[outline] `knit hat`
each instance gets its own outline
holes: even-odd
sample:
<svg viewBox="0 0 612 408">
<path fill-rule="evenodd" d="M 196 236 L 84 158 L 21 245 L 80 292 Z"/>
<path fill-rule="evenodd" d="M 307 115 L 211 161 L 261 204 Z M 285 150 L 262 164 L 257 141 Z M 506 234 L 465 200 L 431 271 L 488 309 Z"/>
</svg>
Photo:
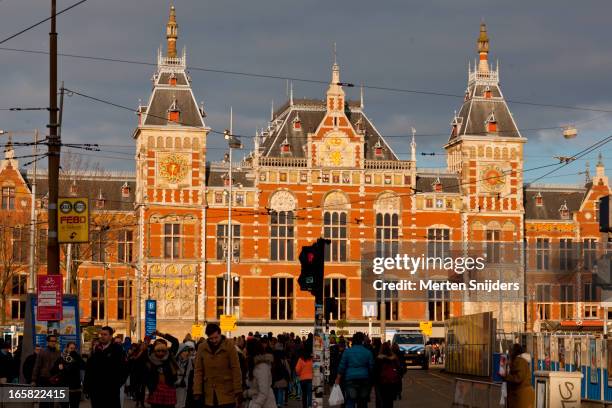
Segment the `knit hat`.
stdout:
<svg viewBox="0 0 612 408">
<path fill-rule="evenodd" d="M 188 342 L 182 343 L 180 344 L 178 349 L 177 354 L 178 355 L 184 351 L 189 348 L 190 349 L 195 350 L 195 346 L 194 342 L 190 341 L 186 341 Z"/>
</svg>

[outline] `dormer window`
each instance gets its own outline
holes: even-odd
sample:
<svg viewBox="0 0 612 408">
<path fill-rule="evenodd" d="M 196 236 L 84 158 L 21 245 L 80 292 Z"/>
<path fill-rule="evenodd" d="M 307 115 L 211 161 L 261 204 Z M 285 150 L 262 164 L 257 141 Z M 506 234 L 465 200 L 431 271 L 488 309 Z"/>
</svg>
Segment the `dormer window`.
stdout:
<svg viewBox="0 0 612 408">
<path fill-rule="evenodd" d="M 230 186 L 230 179 L 228 174 L 225 174 L 222 176 L 225 188 Z"/>
<path fill-rule="evenodd" d="M 485 122 L 486 129 L 487 133 L 494 133 L 498 131 L 497 125 L 497 121 L 493 110 Z"/>
<path fill-rule="evenodd" d="M 570 213 L 567 206 L 565 200 L 564 202 L 559 209 L 559 211 L 561 219 L 566 220 L 568 220 L 570 217 Z"/>
<path fill-rule="evenodd" d="M 76 183 L 76 180 L 73 180 L 73 183 L 70 185 L 69 192 L 71 196 L 76 196 L 78 193 L 78 187 Z"/>
<path fill-rule="evenodd" d="M 357 132 L 360 133 L 364 133 L 365 129 L 363 118 L 361 115 L 357 121 L 356 120 L 355 127 Z"/>
<path fill-rule="evenodd" d="M 543 206 L 543 198 L 540 192 L 538 192 L 538 193 L 535 197 L 535 202 L 536 206 L 540 207 Z"/>
<path fill-rule="evenodd" d="M 443 186 L 438 176 L 432 184 L 433 190 L 433 191 L 437 193 L 443 191 Z"/>
<path fill-rule="evenodd" d="M 99 190 L 99 193 L 95 201 L 95 205 L 97 209 L 103 209 L 105 206 L 106 199 L 101 190 Z"/>
<path fill-rule="evenodd" d="M 492 93 L 490 87 L 491 86 L 486 86 L 484 93 L 484 97 L 487 99 L 490 99 L 492 97 Z"/>
<path fill-rule="evenodd" d="M 172 103 L 167 112 L 168 112 L 167 120 L 170 122 L 177 124 L 180 122 L 180 110 L 178 107 L 178 103 L 176 98 L 174 98 Z"/>
<path fill-rule="evenodd" d="M 299 113 L 298 115 L 297 113 L 292 122 L 293 130 L 301 130 L 302 127 L 300 118 L 299 117 Z"/>
<path fill-rule="evenodd" d="M 121 190 L 121 192 L 122 198 L 129 198 L 130 196 L 131 189 L 128 183 L 126 182 L 122 185 Z"/>
<path fill-rule="evenodd" d="M 376 158 L 382 158 L 383 156 L 383 147 L 381 143 L 380 142 L 380 138 L 375 145 L 374 148 L 374 154 Z"/>
<path fill-rule="evenodd" d="M 175 73 L 172 73 L 170 76 L 169 81 L 169 85 L 172 86 L 176 86 L 177 82 L 177 79 Z"/>
<path fill-rule="evenodd" d="M 291 155 L 291 146 L 286 138 L 285 138 L 280 147 L 282 157 L 283 156 L 287 156 Z"/>
<path fill-rule="evenodd" d="M 456 136 L 460 133 L 463 118 L 462 117 L 458 117 L 455 111 L 455 115 L 452 122 L 451 123 L 452 128 L 451 132 L 451 136 Z"/>
</svg>

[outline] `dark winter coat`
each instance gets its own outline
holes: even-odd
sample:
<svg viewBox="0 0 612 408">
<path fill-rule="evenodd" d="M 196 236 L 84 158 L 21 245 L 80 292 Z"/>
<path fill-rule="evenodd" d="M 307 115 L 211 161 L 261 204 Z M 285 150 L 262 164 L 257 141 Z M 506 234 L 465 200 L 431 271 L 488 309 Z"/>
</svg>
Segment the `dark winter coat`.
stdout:
<svg viewBox="0 0 612 408">
<path fill-rule="evenodd" d="M 60 386 L 67 387 L 71 390 L 77 390 L 81 388 L 81 377 L 80 373 L 85 365 L 78 352 L 74 351 L 68 355 L 62 353 L 61 357 L 56 362 L 51 371 L 52 375 L 59 375 L 61 379 L 60 382 Z"/>
<path fill-rule="evenodd" d="M 85 376 L 83 386 L 85 393 L 90 395 L 92 402 L 92 408 L 102 407 L 109 408 L 114 408 L 120 406 L 119 392 L 121 387 L 125 382 L 127 375 L 127 366 L 123 350 L 120 344 L 112 343 L 105 349 L 96 349 L 89 358 L 86 365 Z"/>
</svg>

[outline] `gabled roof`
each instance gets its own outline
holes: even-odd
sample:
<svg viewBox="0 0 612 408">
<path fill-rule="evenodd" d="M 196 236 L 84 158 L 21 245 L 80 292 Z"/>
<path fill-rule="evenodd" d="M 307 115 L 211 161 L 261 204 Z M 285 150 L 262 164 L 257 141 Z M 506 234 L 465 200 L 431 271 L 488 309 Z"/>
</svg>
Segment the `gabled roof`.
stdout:
<svg viewBox="0 0 612 408">
<path fill-rule="evenodd" d="M 326 113 L 325 101 L 313 99 L 295 99 L 293 104 L 287 103 L 274 113 L 269 129 L 264 130 L 264 138 L 260 142 L 260 152 L 263 157 L 281 157 L 280 146 L 286 138 L 291 146 L 293 157 L 305 157 L 305 148 L 307 141 L 307 135 L 316 131 Z M 351 124 L 357 130 L 361 125 L 365 132 L 365 159 L 399 160 L 394 152 L 362 110 L 359 102 L 348 101 L 345 108 L 345 113 Z M 373 148 L 379 140 L 383 148 L 382 157 L 375 157 Z M 299 116 L 300 129 L 294 129 L 293 121 Z"/>
<path fill-rule="evenodd" d="M 579 211 L 581 204 L 586 196 L 587 188 L 571 187 L 572 186 L 562 187 L 545 187 L 533 186 L 524 189 L 524 201 L 525 217 L 526 221 L 531 220 L 563 220 L 559 211 L 562 206 L 566 205 L 569 211 L 571 220 L 572 214 Z M 542 205 L 537 205 L 536 198 L 539 195 L 542 199 Z"/>
</svg>

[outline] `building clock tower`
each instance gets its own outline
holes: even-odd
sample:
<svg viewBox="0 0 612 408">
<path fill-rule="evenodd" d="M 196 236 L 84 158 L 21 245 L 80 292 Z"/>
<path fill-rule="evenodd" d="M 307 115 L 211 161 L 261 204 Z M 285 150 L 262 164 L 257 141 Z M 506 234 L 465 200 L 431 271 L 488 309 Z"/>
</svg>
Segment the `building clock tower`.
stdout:
<svg viewBox="0 0 612 408">
<path fill-rule="evenodd" d="M 148 103 L 138 108 L 138 126 L 133 134 L 137 144 L 137 185 L 136 198 L 142 220 L 140 233 L 143 258 L 141 262 L 143 284 L 141 288 L 147 297 L 157 301 L 157 313 L 160 330 L 169 330 L 203 318 L 198 309 L 203 307 L 202 289 L 204 284 L 202 260 L 204 256 L 203 223 L 205 208 L 206 137 L 209 131 L 203 120 L 205 115 L 202 108 L 198 106 L 191 88 L 191 80 L 186 70 L 186 53 L 184 48 L 180 56 L 177 52 L 178 27 L 175 9 L 172 5 L 166 31 L 167 41 L 167 51 L 165 56 L 159 48 L 157 60 L 157 69 L 152 79 L 153 89 Z"/>
</svg>

